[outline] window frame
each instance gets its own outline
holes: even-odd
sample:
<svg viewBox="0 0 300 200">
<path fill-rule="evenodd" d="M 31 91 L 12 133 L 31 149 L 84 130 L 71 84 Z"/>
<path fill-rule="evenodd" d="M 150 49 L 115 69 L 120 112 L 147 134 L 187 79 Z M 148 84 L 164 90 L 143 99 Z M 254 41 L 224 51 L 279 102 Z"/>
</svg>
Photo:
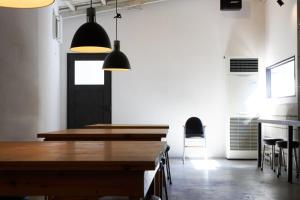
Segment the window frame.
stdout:
<svg viewBox="0 0 300 200">
<path fill-rule="evenodd" d="M 296 97 L 297 95 L 297 91 L 296 74 L 296 63 L 295 56 L 290 56 L 292 57 L 287 58 L 272 65 L 266 68 L 266 95 L 268 99 L 278 99 L 287 98 Z M 294 94 L 292 95 L 284 96 L 280 96 L 276 97 L 272 96 L 272 92 L 271 77 L 271 70 L 282 66 L 285 64 L 289 63 L 290 62 L 294 62 Z"/>
<path fill-rule="evenodd" d="M 99 72 L 103 73 L 102 82 L 102 83 L 93 84 L 91 83 L 76 83 L 76 80 L 80 80 L 75 78 L 77 77 L 76 75 L 78 71 L 77 72 L 78 67 L 76 70 L 76 62 L 101 62 L 103 66 L 103 64 L 104 60 L 93 60 L 89 59 L 83 60 L 85 59 L 81 59 L 79 60 L 74 60 L 74 85 L 77 86 L 87 86 L 92 85 L 90 86 L 96 85 L 94 86 L 100 85 L 104 85 L 105 83 L 105 71 L 103 70 L 101 65 L 99 65 Z"/>
</svg>

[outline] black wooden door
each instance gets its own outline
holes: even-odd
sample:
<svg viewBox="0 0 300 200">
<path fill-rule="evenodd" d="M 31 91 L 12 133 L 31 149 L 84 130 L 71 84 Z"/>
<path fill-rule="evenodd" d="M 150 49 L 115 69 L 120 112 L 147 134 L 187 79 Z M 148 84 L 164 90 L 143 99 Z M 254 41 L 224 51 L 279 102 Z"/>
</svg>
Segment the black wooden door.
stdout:
<svg viewBox="0 0 300 200">
<path fill-rule="evenodd" d="M 111 72 L 104 72 L 102 69 L 102 65 L 106 54 L 83 54 L 69 53 L 67 57 L 67 94 L 67 128 L 79 128 L 90 124 L 99 123 L 111 123 Z"/>
</svg>

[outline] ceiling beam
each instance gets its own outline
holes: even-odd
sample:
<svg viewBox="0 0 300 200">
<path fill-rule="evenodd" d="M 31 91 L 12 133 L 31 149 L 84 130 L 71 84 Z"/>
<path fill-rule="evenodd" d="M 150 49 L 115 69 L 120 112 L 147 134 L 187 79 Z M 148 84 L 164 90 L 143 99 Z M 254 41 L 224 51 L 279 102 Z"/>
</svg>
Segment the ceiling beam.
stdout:
<svg viewBox="0 0 300 200">
<path fill-rule="evenodd" d="M 71 11 L 75 12 L 76 10 L 75 6 L 70 2 L 72 1 L 67 0 L 69 1 L 65 1 L 66 4 Z"/>
<path fill-rule="evenodd" d="M 167 0 L 119 0 L 118 3 L 118 7 L 121 9 L 129 8 L 133 8 L 147 4 L 155 3 L 165 1 Z M 62 7 L 59 9 L 60 15 L 64 18 L 70 18 L 79 16 L 86 15 L 86 8 L 90 7 L 89 6 L 88 4 L 85 5 L 79 6 L 76 6 L 76 12 L 70 12 L 69 8 L 66 8 Z M 115 5 L 114 1 L 108 1 L 106 0 L 106 6 L 102 5 L 102 2 L 96 3 L 94 5 L 95 9 L 96 7 L 96 12 L 101 13 L 105 12 L 109 12 L 115 9 Z"/>
<path fill-rule="evenodd" d="M 102 5 L 106 6 L 107 4 L 107 0 L 101 0 Z"/>
</svg>

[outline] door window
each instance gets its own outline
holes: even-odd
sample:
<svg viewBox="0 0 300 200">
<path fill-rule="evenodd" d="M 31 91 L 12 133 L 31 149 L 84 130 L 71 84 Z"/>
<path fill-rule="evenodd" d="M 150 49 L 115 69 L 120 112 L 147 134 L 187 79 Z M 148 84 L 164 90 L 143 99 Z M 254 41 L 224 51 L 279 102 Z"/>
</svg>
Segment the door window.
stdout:
<svg viewBox="0 0 300 200">
<path fill-rule="evenodd" d="M 102 70 L 103 61 L 95 60 L 76 60 L 75 63 L 74 84 L 77 85 L 104 85 L 104 70 Z"/>
</svg>

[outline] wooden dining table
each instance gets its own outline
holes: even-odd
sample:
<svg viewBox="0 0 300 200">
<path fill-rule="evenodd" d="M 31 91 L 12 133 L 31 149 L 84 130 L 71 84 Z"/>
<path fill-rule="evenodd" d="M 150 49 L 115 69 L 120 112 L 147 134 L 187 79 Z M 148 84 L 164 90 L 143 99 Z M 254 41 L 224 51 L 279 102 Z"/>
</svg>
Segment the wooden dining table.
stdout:
<svg viewBox="0 0 300 200">
<path fill-rule="evenodd" d="M 169 125 L 165 124 L 99 124 L 101 123 L 97 124 L 88 125 L 84 128 L 88 128 L 105 129 L 169 129 Z"/>
<path fill-rule="evenodd" d="M 110 128 L 99 129 L 93 128 L 87 129 L 68 129 L 43 133 L 38 133 L 37 136 L 38 138 L 42 138 L 46 141 L 161 141 L 161 139 L 166 137 L 169 129 L 159 129 L 157 128 L 153 129 L 147 128 L 149 129 L 143 128 L 144 129 L 136 128 L 126 128 L 128 129 L 123 128 L 119 129 L 120 128 L 116 128 L 108 129 Z"/>
<path fill-rule="evenodd" d="M 33 142 L 0 142 L 0 196 L 6 196 L 43 195 L 57 197 L 54 199 L 70 199 L 80 197 L 89 197 L 87 199 L 96 199 L 103 196 L 128 196 L 132 199 L 137 199 L 144 198 L 149 189 L 152 182 L 154 180 L 155 187 L 154 193 L 161 193 L 161 179 L 158 174 L 161 156 L 166 147 L 166 143 L 155 141 L 83 141 L 79 142 L 75 141 L 68 141 L 46 142 L 37 141 Z"/>
</svg>

